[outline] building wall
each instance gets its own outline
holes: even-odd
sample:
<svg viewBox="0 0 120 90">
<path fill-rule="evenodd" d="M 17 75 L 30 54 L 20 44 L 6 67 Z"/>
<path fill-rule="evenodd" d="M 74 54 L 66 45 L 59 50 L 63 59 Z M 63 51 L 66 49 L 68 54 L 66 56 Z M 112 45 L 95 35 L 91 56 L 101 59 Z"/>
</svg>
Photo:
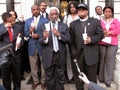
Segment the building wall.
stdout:
<svg viewBox="0 0 120 90">
<path fill-rule="evenodd" d="M 34 0 L 14 0 L 15 4 L 15 11 L 17 12 L 18 16 L 18 17 L 22 15 L 24 15 L 25 19 L 29 18 L 29 16 L 30 18 L 32 14 L 31 13 L 31 7 L 34 3 Z M 91 16 L 95 16 L 95 8 L 98 4 L 99 5 L 103 7 L 105 6 L 105 0 L 91 0 L 93 1 L 88 0 L 84 0 L 84 1 L 87 5 L 88 1 L 89 1 L 89 15 Z M 120 10 L 118 8 L 120 4 L 120 0 L 114 0 L 114 17 L 119 19 L 120 21 Z M 6 0 L 0 0 L 0 8 L 2 8 L 2 10 L 0 10 L 0 15 L 1 17 L 2 13 L 6 11 Z M 1 19 L 0 21 L 1 23 Z"/>
<path fill-rule="evenodd" d="M 100 6 L 102 6 L 102 9 L 105 5 L 105 0 L 93 0 L 90 2 L 89 0 L 89 13 L 90 17 L 91 17 L 96 15 L 95 11 L 95 7 L 99 5 Z"/>
<path fill-rule="evenodd" d="M 119 19 L 120 21 L 120 8 L 119 10 L 120 4 L 120 0 L 114 0 L 114 17 Z"/>
<path fill-rule="evenodd" d="M 1 8 L 0 13 L 0 24 L 2 21 L 1 17 L 2 13 L 4 13 L 6 10 L 6 0 L 1 0 L 0 3 L 0 10 Z"/>
<path fill-rule="evenodd" d="M 25 19 L 26 19 L 32 16 L 31 11 L 31 7 L 34 3 L 34 0 L 15 0 L 15 11 L 17 12 L 18 16 L 18 17 L 22 15 L 24 15 Z"/>
</svg>

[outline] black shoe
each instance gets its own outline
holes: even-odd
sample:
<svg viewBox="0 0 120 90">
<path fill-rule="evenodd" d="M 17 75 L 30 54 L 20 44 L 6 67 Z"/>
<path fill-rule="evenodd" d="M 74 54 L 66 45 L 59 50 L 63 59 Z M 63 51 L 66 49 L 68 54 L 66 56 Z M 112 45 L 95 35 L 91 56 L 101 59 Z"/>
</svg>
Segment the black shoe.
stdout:
<svg viewBox="0 0 120 90">
<path fill-rule="evenodd" d="M 32 84 L 32 89 L 36 89 L 36 88 L 39 84 L 40 83 L 36 84 Z"/>
<path fill-rule="evenodd" d="M 21 80 L 25 80 L 25 79 L 22 75 Z"/>
<path fill-rule="evenodd" d="M 106 87 L 111 87 L 111 84 L 104 83 L 106 84 Z"/>
<path fill-rule="evenodd" d="M 100 83 L 104 83 L 104 81 L 100 80 L 99 81 Z"/>
</svg>

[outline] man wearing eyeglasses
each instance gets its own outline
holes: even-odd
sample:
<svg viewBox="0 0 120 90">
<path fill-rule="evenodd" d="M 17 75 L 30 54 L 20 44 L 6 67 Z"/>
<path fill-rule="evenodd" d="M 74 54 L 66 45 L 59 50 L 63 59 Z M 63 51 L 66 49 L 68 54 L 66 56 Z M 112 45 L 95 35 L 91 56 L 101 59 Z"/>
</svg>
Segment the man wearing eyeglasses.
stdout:
<svg viewBox="0 0 120 90">
<path fill-rule="evenodd" d="M 59 17 L 59 12 L 58 8 L 54 7 L 51 7 L 50 10 L 49 16 L 50 20 L 49 22 L 43 25 L 40 29 L 41 33 L 40 31 L 40 36 L 39 41 L 42 46 L 43 53 L 42 54 L 43 60 L 43 64 L 45 68 L 46 84 L 47 89 L 45 90 L 64 90 L 64 67 L 66 63 L 66 48 L 65 44 L 69 42 L 70 40 L 70 36 L 69 34 L 67 25 L 62 23 L 63 22 L 58 21 Z"/>
</svg>

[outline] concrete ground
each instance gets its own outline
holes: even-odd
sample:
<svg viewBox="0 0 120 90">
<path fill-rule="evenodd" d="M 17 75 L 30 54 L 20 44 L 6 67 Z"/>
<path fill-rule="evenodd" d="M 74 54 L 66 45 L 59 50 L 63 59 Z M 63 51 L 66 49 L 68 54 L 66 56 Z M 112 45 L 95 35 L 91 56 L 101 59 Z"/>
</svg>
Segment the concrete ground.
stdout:
<svg viewBox="0 0 120 90">
<path fill-rule="evenodd" d="M 25 80 L 24 79 L 21 83 L 21 90 L 32 90 L 31 86 L 33 85 L 29 84 L 26 84 L 31 75 L 27 73 L 24 74 Z M 104 83 L 99 83 L 98 81 L 98 85 L 99 85 L 107 89 L 108 90 L 117 90 L 117 86 L 113 81 L 110 88 L 107 88 Z M 64 88 L 65 86 L 65 90 L 76 90 L 75 84 L 65 84 Z M 40 85 L 39 84 L 35 90 L 47 90 L 45 89 L 41 89 Z M 2 80 L 0 78 L 0 84 L 2 84 Z M 85 86 L 85 90 L 88 90 L 86 88 Z"/>
</svg>

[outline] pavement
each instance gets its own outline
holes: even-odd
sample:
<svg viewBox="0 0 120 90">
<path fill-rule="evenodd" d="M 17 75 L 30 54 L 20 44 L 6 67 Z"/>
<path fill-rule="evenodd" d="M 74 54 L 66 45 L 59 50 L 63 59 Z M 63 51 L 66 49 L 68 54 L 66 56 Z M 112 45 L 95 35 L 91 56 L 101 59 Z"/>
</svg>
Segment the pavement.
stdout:
<svg viewBox="0 0 120 90">
<path fill-rule="evenodd" d="M 22 80 L 21 85 L 21 90 L 34 90 L 30 87 L 32 87 L 32 84 L 27 84 L 28 80 L 30 79 L 31 75 L 30 73 L 26 73 L 24 74 L 25 80 Z M 99 85 L 107 89 L 108 90 L 117 90 L 117 86 L 113 81 L 110 88 L 107 88 L 104 83 L 99 83 L 99 82 L 98 80 L 98 85 Z M 75 84 L 73 83 L 71 84 L 66 84 L 64 85 L 65 89 L 66 90 L 76 90 Z M 47 90 L 45 89 L 41 89 L 40 83 L 35 90 Z M 0 84 L 2 84 L 2 80 L 0 78 Z M 86 86 L 85 89 L 86 90 L 87 90 Z"/>
</svg>

